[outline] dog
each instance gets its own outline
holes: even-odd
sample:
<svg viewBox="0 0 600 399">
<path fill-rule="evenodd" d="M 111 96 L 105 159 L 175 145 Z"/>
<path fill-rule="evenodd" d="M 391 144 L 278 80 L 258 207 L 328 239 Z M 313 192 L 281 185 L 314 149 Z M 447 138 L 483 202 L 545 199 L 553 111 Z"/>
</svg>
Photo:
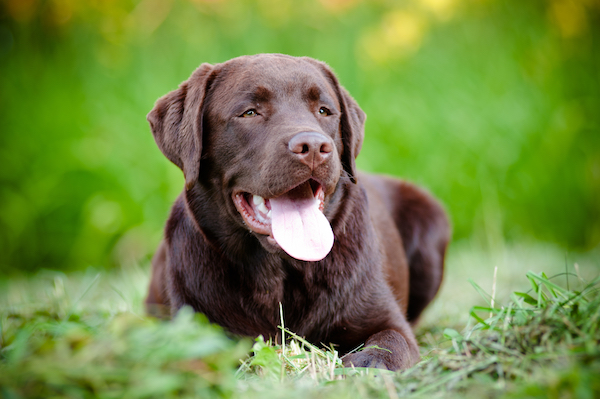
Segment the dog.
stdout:
<svg viewBox="0 0 600 399">
<path fill-rule="evenodd" d="M 306 57 L 298 58 L 280 54 L 263 54 L 236 58 L 217 65 L 203 64 L 176 90 L 159 99 L 147 117 L 155 140 L 161 152 L 184 172 L 185 188 L 174 204 L 165 227 L 164 238 L 153 259 L 151 280 L 146 305 L 150 313 L 165 308 L 175 311 L 186 304 L 235 335 L 278 338 L 281 303 L 286 327 L 315 344 L 335 344 L 346 366 L 382 368 L 392 370 L 407 369 L 421 359 L 412 327 L 427 304 L 433 299 L 442 282 L 444 258 L 450 235 L 449 221 L 441 205 L 423 190 L 402 180 L 357 172 L 355 162 L 363 142 L 366 115 L 325 63 Z M 363 344 L 361 351 L 351 351 Z"/>
</svg>

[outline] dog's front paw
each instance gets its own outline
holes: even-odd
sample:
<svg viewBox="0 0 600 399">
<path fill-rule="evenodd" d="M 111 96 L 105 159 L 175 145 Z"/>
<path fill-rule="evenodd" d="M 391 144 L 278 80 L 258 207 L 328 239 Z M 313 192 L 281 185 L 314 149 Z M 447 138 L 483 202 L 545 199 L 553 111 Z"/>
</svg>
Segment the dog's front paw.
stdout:
<svg viewBox="0 0 600 399">
<path fill-rule="evenodd" d="M 397 331 L 393 330 L 384 330 L 370 337 L 365 344 L 365 348 L 358 352 L 349 354 L 342 358 L 345 367 L 365 367 L 385 369 L 394 371 L 411 367 L 419 360 L 419 355 L 416 343 L 410 340 L 410 345 L 404 336 Z"/>
<path fill-rule="evenodd" d="M 385 351 L 385 349 L 373 348 L 368 348 L 359 352 L 348 354 L 342 358 L 345 367 L 363 367 L 384 369 L 391 370 L 396 370 L 401 367 L 395 361 L 390 361 L 389 356 L 385 356 L 377 351 Z"/>
</svg>

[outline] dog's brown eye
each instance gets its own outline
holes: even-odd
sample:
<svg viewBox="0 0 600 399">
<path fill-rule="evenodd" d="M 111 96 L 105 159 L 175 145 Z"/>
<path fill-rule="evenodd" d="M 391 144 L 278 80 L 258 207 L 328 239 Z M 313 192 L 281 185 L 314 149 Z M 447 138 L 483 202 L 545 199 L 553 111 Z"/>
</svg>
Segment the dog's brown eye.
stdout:
<svg viewBox="0 0 600 399">
<path fill-rule="evenodd" d="M 254 117 L 258 115 L 256 111 L 257 110 L 251 109 L 246 111 L 242 114 L 242 117 Z"/>
<path fill-rule="evenodd" d="M 325 116 L 331 115 L 331 112 L 325 107 L 321 107 L 319 110 L 319 114 Z"/>
</svg>

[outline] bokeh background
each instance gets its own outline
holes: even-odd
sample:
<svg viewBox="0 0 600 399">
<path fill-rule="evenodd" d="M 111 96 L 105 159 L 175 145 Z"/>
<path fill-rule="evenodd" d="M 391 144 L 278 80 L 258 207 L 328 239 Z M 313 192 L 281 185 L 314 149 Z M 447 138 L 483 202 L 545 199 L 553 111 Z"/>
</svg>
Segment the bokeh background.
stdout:
<svg viewBox="0 0 600 399">
<path fill-rule="evenodd" d="M 169 208 L 183 186 L 182 173 L 165 159 L 156 147 L 145 118 L 157 98 L 178 86 L 202 62 L 218 63 L 243 54 L 274 52 L 313 57 L 327 62 L 368 115 L 365 144 L 357 162 L 361 169 L 400 176 L 424 186 L 441 199 L 451 215 L 455 243 L 468 242 L 486 251 L 516 242 L 549 243 L 566 251 L 589 251 L 600 244 L 600 0 L 257 0 L 0 0 L 0 275 L 11 275 L 44 269 L 71 270 L 145 263 L 157 246 Z"/>
</svg>

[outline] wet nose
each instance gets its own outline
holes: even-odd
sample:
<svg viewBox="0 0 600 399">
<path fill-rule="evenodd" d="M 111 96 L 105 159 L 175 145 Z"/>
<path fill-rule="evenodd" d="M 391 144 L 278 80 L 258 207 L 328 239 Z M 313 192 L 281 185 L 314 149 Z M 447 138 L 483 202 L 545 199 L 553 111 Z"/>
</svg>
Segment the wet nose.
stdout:
<svg viewBox="0 0 600 399">
<path fill-rule="evenodd" d="M 320 133 L 314 132 L 304 132 L 296 134 L 289 142 L 288 145 L 289 150 L 303 163 L 314 169 L 318 166 L 326 161 L 330 156 L 333 150 L 333 144 L 330 138 Z"/>
</svg>

